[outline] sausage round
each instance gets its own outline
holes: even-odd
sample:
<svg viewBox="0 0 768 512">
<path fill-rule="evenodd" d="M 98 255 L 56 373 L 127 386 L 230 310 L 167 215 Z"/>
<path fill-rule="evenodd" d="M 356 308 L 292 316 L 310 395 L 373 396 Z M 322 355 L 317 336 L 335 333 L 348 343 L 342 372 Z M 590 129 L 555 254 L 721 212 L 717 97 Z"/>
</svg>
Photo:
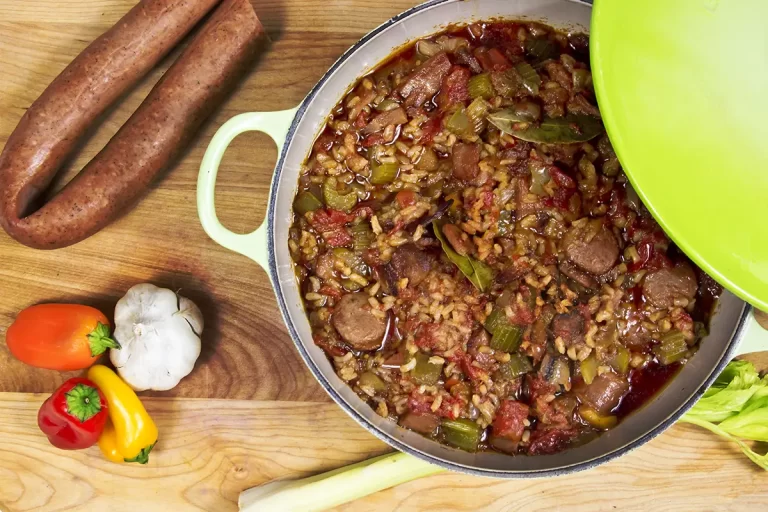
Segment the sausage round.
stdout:
<svg viewBox="0 0 768 512">
<path fill-rule="evenodd" d="M 696 275 L 689 265 L 685 263 L 681 263 L 673 268 L 664 268 L 650 272 L 645 276 L 642 286 L 643 296 L 656 307 L 668 308 L 674 305 L 676 299 L 684 299 L 690 301 L 695 296 L 698 286 Z"/>
<path fill-rule="evenodd" d="M 375 350 L 381 347 L 387 328 L 387 322 L 385 318 L 380 318 L 371 313 L 371 307 L 368 301 L 368 294 L 362 293 L 348 293 L 341 298 L 335 308 L 332 317 L 333 325 L 344 340 L 355 349 L 364 351 Z"/>
<path fill-rule="evenodd" d="M 143 0 L 111 29 L 95 41 L 63 71 L 25 113 L 0 156 L 0 224 L 13 238 L 30 247 L 52 249 L 73 244 L 95 233 L 136 202 L 159 172 L 173 160 L 223 96 L 253 55 L 264 32 L 248 0 L 225 0 L 137 110 L 100 153 L 54 198 L 35 212 L 29 211 L 33 201 L 47 186 L 86 130 L 102 112 L 144 75 L 194 27 L 220 0 Z"/>
<path fill-rule="evenodd" d="M 603 225 L 590 241 L 585 240 L 586 230 L 579 228 L 573 228 L 567 232 L 563 239 L 563 246 L 569 259 L 580 268 L 595 275 L 600 275 L 609 271 L 613 266 L 619 255 L 619 249 L 616 238 L 610 230 Z"/>
<path fill-rule="evenodd" d="M 427 276 L 432 268 L 435 258 L 433 254 L 419 249 L 413 244 L 404 244 L 395 250 L 389 263 L 388 268 L 397 280 L 407 277 L 409 286 L 418 286 Z"/>
</svg>

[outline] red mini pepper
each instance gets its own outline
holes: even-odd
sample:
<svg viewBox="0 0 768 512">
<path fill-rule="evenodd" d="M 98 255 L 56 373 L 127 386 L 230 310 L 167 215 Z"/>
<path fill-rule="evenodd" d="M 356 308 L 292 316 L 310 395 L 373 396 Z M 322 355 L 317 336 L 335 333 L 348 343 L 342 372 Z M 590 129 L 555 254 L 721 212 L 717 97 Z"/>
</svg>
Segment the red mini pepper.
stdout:
<svg viewBox="0 0 768 512">
<path fill-rule="evenodd" d="M 103 394 L 93 382 L 84 378 L 73 378 L 68 380 L 51 395 L 43 404 L 38 413 L 38 426 L 48 437 L 52 445 L 62 449 L 73 450 L 87 448 L 96 444 L 104 428 L 108 415 L 107 403 Z"/>
</svg>

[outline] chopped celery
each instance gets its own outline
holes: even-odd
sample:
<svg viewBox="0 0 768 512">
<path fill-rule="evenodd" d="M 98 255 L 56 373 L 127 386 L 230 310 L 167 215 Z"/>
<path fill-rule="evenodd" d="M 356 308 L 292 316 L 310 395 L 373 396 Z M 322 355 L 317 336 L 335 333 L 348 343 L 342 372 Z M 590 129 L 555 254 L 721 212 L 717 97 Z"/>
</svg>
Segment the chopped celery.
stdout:
<svg viewBox="0 0 768 512">
<path fill-rule="evenodd" d="M 374 160 L 371 164 L 371 171 L 370 182 L 374 185 L 381 185 L 390 183 L 396 179 L 399 169 L 399 163 L 379 163 Z"/>
<path fill-rule="evenodd" d="M 592 81 L 590 72 L 586 69 L 574 69 L 572 74 L 573 80 L 574 91 L 579 92 L 584 90 L 588 88 Z"/>
<path fill-rule="evenodd" d="M 399 107 L 400 105 L 398 102 L 392 99 L 385 99 L 379 103 L 375 108 L 378 111 L 383 112 L 393 110 Z"/>
<path fill-rule="evenodd" d="M 362 388 L 365 387 L 372 389 L 375 393 L 382 393 L 387 390 L 387 386 L 385 382 L 378 376 L 372 372 L 368 371 L 361 374 L 358 380 L 358 386 Z"/>
<path fill-rule="evenodd" d="M 439 162 L 438 157 L 434 150 L 430 148 L 425 148 L 422 154 L 419 159 L 416 163 L 416 168 L 423 170 L 429 171 L 433 171 L 437 169 Z"/>
<path fill-rule="evenodd" d="M 450 117 L 446 124 L 446 128 L 457 135 L 462 136 L 467 136 L 474 133 L 474 127 L 469 117 L 464 109 L 459 109 Z"/>
<path fill-rule="evenodd" d="M 488 99 L 492 98 L 495 94 L 495 90 L 494 90 L 490 75 L 487 73 L 483 73 L 472 77 L 469 81 L 468 88 L 470 96 L 473 99 L 479 98 Z"/>
<path fill-rule="evenodd" d="M 663 336 L 659 345 L 653 347 L 653 351 L 659 360 L 664 365 L 669 365 L 681 359 L 688 352 L 688 346 L 683 334 L 677 330 L 672 330 Z"/>
<path fill-rule="evenodd" d="M 490 333 L 493 334 L 498 326 L 501 325 L 507 324 L 508 322 L 504 308 L 495 307 L 492 311 L 487 317 L 484 324 L 485 329 Z"/>
<path fill-rule="evenodd" d="M 591 408 L 581 405 L 578 410 L 581 417 L 592 426 L 601 430 L 607 430 L 615 426 L 618 421 L 617 417 L 613 415 L 609 415 L 605 416 L 601 415 Z"/>
<path fill-rule="evenodd" d="M 478 134 L 482 132 L 486 125 L 486 117 L 489 111 L 490 106 L 483 98 L 477 98 L 466 108 L 465 112 L 470 121 L 470 125 L 475 134 Z"/>
<path fill-rule="evenodd" d="M 513 353 L 510 360 L 508 362 L 500 364 L 499 368 L 499 372 L 502 377 L 509 380 L 519 377 L 529 372 L 533 369 L 532 365 L 528 357 L 517 353 Z"/>
<path fill-rule="evenodd" d="M 441 425 L 444 439 L 447 443 L 465 450 L 473 452 L 477 450 L 482 434 L 482 428 L 476 423 L 468 419 L 457 419 L 455 420 L 443 419 Z"/>
<path fill-rule="evenodd" d="M 368 223 L 366 222 L 360 222 L 359 224 L 355 225 L 350 228 L 353 238 L 353 247 L 355 252 L 359 253 L 368 248 L 375 238 L 373 233 Z"/>
<path fill-rule="evenodd" d="M 512 212 L 508 210 L 502 210 L 499 215 L 497 227 L 497 231 L 499 236 L 506 236 L 511 233 L 514 228 L 514 224 L 512 216 Z"/>
<path fill-rule="evenodd" d="M 525 46 L 526 52 L 533 58 L 535 63 L 540 63 L 546 60 L 557 57 L 558 50 L 554 43 L 548 39 L 544 38 L 536 38 L 534 39 L 527 39 Z"/>
<path fill-rule="evenodd" d="M 423 385 L 435 385 L 439 380 L 442 369 L 442 364 L 429 363 L 430 356 L 420 352 L 413 357 L 416 359 L 416 365 L 411 372 L 411 378 L 416 384 Z"/>
<path fill-rule="evenodd" d="M 368 273 L 368 269 L 367 265 L 363 260 L 360 254 L 346 248 L 334 248 L 332 252 L 335 258 L 342 262 L 344 266 L 348 267 L 353 271 L 361 275 L 364 275 Z"/>
<path fill-rule="evenodd" d="M 352 190 L 346 193 L 343 193 L 338 190 L 338 183 L 336 177 L 327 177 L 323 184 L 323 194 L 326 205 L 330 208 L 343 211 L 349 211 L 357 204 L 358 198 L 356 193 Z"/>
<path fill-rule="evenodd" d="M 528 163 L 528 168 L 531 174 L 530 192 L 538 196 L 546 196 L 547 193 L 544 187 L 551 179 L 549 172 L 549 168 L 543 161 L 530 159 Z"/>
<path fill-rule="evenodd" d="M 294 202 L 294 210 L 302 216 L 308 212 L 322 208 L 323 204 L 312 192 L 305 191 L 298 194 Z"/>
<path fill-rule="evenodd" d="M 538 95 L 541 84 L 541 79 L 535 69 L 529 64 L 525 62 L 521 62 L 515 66 L 516 71 L 517 71 L 522 79 L 522 83 L 524 87 L 531 95 L 536 96 Z"/>
<path fill-rule="evenodd" d="M 619 345 L 617 347 L 615 355 L 609 359 L 609 365 L 618 373 L 623 375 L 627 373 L 629 368 L 630 357 L 630 353 L 628 349 L 623 346 Z"/>
<path fill-rule="evenodd" d="M 591 384 L 597 375 L 598 363 L 593 351 L 585 360 L 581 361 L 580 366 L 580 372 L 583 379 L 586 384 Z"/>
<path fill-rule="evenodd" d="M 363 286 L 359 283 L 350 279 L 342 279 L 341 282 L 342 287 L 347 291 L 353 292 L 361 290 Z"/>
<path fill-rule="evenodd" d="M 491 348 L 505 352 L 511 352 L 516 350 L 520 344 L 523 332 L 523 328 L 519 326 L 507 323 L 496 326 L 490 344 Z"/>
</svg>

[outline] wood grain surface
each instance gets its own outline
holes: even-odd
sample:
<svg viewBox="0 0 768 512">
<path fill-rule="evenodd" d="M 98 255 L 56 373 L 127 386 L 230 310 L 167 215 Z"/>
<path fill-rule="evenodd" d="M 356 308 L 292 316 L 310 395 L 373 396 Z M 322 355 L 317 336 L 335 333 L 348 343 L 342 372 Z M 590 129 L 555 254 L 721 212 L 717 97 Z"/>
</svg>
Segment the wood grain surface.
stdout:
<svg viewBox="0 0 768 512">
<path fill-rule="evenodd" d="M 305 368 L 285 330 L 266 274 L 253 262 L 214 243 L 203 231 L 197 217 L 195 191 L 198 169 L 204 151 L 217 127 L 237 113 L 286 109 L 297 105 L 341 53 L 361 36 L 390 17 L 417 3 L 412 0 L 369 2 L 362 0 L 254 0 L 254 8 L 274 41 L 239 88 L 205 126 L 181 160 L 158 182 L 135 209 L 96 235 L 72 247 L 53 251 L 40 251 L 21 246 L 0 230 L 0 391 L 50 392 L 71 375 L 32 369 L 13 359 L 6 349 L 3 335 L 19 310 L 39 302 L 68 301 L 95 305 L 110 316 L 117 300 L 134 284 L 146 281 L 179 290 L 201 306 L 206 322 L 203 353 L 194 372 L 173 391 L 155 394 L 168 396 L 279 400 L 329 401 L 326 395 Z M 26 109 L 66 65 L 97 36 L 111 26 L 135 4 L 135 0 L 25 0 L 0 0 L 0 148 Z M 220 220 L 233 231 L 248 232 L 264 219 L 268 189 L 277 152 L 270 139 L 257 133 L 238 137 L 226 155 L 218 181 L 216 201 Z M 134 111 L 179 51 L 170 56 L 111 112 L 56 182 L 59 189 L 91 159 Z"/>
<path fill-rule="evenodd" d="M 287 109 L 297 104 L 335 59 L 368 30 L 418 2 L 414 0 L 254 0 L 254 6 L 274 41 L 236 92 L 205 126 L 181 160 L 151 189 L 138 207 L 100 233 L 76 246 L 51 252 L 36 251 L 17 244 L 0 230 L 0 393 L 0 465 L 0 512 L 43 511 L 233 511 L 240 491 L 279 478 L 293 478 L 324 471 L 386 452 L 388 448 L 357 425 L 332 403 L 304 367 L 283 327 L 267 277 L 254 263 L 215 244 L 201 231 L 194 202 L 197 170 L 205 148 L 216 128 L 229 117 L 245 111 Z M 25 367 L 7 354 L 3 333 L 21 308 L 40 302 L 71 301 L 94 305 L 107 313 L 130 286 L 146 281 L 177 289 L 200 305 L 205 317 L 204 349 L 195 371 L 165 398 L 144 399 L 160 428 L 161 439 L 147 467 L 109 464 L 95 449 L 66 453 L 50 446 L 35 424 L 38 407 L 48 393 L 71 375 Z M 748 462 L 733 446 L 691 426 L 677 426 L 637 451 L 594 470 L 555 479 L 502 482 L 448 473 L 409 483 L 340 508 L 345 511 L 550 510 L 589 511 L 618 510 L 720 511 L 768 509 L 768 477 Z M 25 109 L 80 50 L 122 16 L 136 0 L 0 0 L 0 147 L 4 144 Z M 266 137 L 252 134 L 237 139 L 225 158 L 217 191 L 219 214 L 226 226 L 241 233 L 254 229 L 263 218 L 276 149 Z M 105 143 L 134 110 L 173 58 L 173 54 L 107 115 L 56 183 L 60 189 Z"/>
<path fill-rule="evenodd" d="M 43 396 L 24 394 L 0 395 L 0 440 L 0 508 L 3 512 L 79 510 L 120 512 L 209 510 L 219 512 L 235 511 L 239 491 L 275 479 L 296 478 L 346 465 L 387 451 L 388 447 L 364 431 L 334 405 L 316 403 L 178 399 L 151 399 L 145 401 L 162 434 L 147 468 L 106 462 L 95 448 L 77 452 L 64 452 L 51 447 L 35 426 L 35 416 Z M 503 481 L 446 473 L 411 482 L 341 507 L 342 511 L 554 511 L 710 511 L 765 510 L 768 505 L 767 475 L 757 469 L 732 446 L 695 427 L 678 425 L 638 450 L 593 470 L 557 478 Z"/>
</svg>

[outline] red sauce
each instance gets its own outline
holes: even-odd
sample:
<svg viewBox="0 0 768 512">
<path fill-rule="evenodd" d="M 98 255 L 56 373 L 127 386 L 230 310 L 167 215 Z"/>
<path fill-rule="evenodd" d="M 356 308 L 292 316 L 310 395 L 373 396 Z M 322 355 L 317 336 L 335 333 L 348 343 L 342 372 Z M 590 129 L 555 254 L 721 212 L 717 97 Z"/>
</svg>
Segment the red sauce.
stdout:
<svg viewBox="0 0 768 512">
<path fill-rule="evenodd" d="M 622 400 L 615 412 L 617 417 L 623 418 L 630 414 L 642 406 L 665 386 L 678 372 L 681 367 L 680 363 L 674 363 L 668 366 L 664 366 L 654 360 L 647 366 L 641 369 L 633 370 L 630 377 L 630 391 Z"/>
</svg>

